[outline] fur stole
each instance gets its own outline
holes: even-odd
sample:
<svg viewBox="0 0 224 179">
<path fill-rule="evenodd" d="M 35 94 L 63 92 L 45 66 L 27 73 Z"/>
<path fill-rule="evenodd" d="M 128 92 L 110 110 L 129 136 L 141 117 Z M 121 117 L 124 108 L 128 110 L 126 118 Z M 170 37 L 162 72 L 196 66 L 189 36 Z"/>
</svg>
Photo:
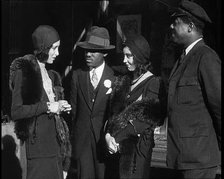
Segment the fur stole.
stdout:
<svg viewBox="0 0 224 179">
<path fill-rule="evenodd" d="M 10 88 L 12 91 L 14 84 L 14 80 L 16 71 L 19 69 L 23 70 L 22 71 L 23 77 L 21 93 L 23 101 L 23 103 L 27 105 L 36 103 L 36 102 L 40 101 L 42 94 L 42 90 L 41 86 L 42 84 L 42 80 L 40 71 L 39 66 L 35 57 L 36 56 L 30 55 L 25 55 L 25 56 L 17 58 L 13 61 L 10 67 L 10 75 L 9 82 Z"/>
<path fill-rule="evenodd" d="M 161 115 L 160 104 L 158 100 L 149 97 L 144 99 L 140 101 L 136 101 L 130 104 L 127 103 L 126 97 L 129 91 L 131 80 L 128 76 L 125 76 L 121 77 L 117 77 L 115 80 L 111 96 L 110 103 L 111 112 L 110 113 L 110 117 L 108 123 L 108 129 L 110 133 L 114 136 L 127 126 L 130 121 L 138 120 L 147 124 L 153 128 L 155 128 L 161 121 Z"/>
<path fill-rule="evenodd" d="M 28 105 L 33 104 L 40 101 L 42 96 L 42 89 L 41 87 L 42 83 L 42 79 L 40 71 L 39 66 L 35 57 L 36 56 L 30 55 L 25 55 L 25 56 L 17 58 L 13 61 L 10 67 L 10 74 L 9 81 L 10 89 L 13 90 L 14 86 L 14 82 L 15 74 L 17 70 L 21 70 L 22 72 L 23 77 L 21 89 L 21 94 L 23 102 L 23 104 Z M 30 119 L 26 119 L 18 121 L 15 121 L 15 132 L 18 138 L 24 141 L 27 139 L 30 134 L 33 135 L 34 133 L 34 139 L 35 137 L 34 130 L 36 121 L 34 117 Z"/>
</svg>

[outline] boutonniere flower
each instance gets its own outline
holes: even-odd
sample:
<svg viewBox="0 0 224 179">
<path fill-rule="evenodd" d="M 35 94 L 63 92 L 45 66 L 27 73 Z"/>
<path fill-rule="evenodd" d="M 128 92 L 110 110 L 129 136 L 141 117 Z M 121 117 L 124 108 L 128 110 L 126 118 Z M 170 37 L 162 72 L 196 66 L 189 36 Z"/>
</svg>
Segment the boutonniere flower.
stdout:
<svg viewBox="0 0 224 179">
<path fill-rule="evenodd" d="M 106 93 L 106 94 L 110 94 L 112 91 L 111 84 L 112 84 L 110 80 L 108 79 L 107 78 L 104 82 L 104 86 L 107 88 L 109 88 L 107 92 Z"/>
<path fill-rule="evenodd" d="M 111 84 L 112 84 L 110 80 L 106 79 L 104 82 L 104 86 L 107 88 L 111 88 Z"/>
</svg>

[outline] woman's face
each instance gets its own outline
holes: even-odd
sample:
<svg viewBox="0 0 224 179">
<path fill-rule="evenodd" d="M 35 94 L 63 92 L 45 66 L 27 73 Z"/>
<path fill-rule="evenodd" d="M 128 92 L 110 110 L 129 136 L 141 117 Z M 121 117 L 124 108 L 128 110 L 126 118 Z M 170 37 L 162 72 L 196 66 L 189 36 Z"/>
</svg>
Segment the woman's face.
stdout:
<svg viewBox="0 0 224 179">
<path fill-rule="evenodd" d="M 47 62 L 48 64 L 52 64 L 55 59 L 59 54 L 59 52 L 60 40 L 56 42 L 55 42 L 50 49 L 48 53 L 48 57 Z"/>
<path fill-rule="evenodd" d="M 134 71 L 136 68 L 136 66 L 134 62 L 134 57 L 129 48 L 129 46 L 128 48 L 127 46 L 123 48 L 124 60 L 123 61 L 127 67 L 129 71 Z"/>
</svg>

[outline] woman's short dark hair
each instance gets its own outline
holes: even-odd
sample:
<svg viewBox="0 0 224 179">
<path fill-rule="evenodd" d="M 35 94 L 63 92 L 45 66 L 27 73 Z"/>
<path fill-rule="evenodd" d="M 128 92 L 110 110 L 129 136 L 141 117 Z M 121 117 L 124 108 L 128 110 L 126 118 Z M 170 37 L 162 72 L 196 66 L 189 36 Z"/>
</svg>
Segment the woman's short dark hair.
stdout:
<svg viewBox="0 0 224 179">
<path fill-rule="evenodd" d="M 135 58 L 134 56 L 134 61 L 136 66 L 136 70 L 135 68 L 136 73 L 140 76 L 142 74 L 146 73 L 148 71 L 152 71 L 153 69 L 151 61 L 147 61 L 149 62 L 146 64 L 144 64 L 136 63 Z"/>
<path fill-rule="evenodd" d="M 41 51 L 42 52 L 39 52 L 35 50 L 34 53 L 34 54 L 39 61 L 39 62 L 43 62 L 43 63 L 47 61 L 49 56 L 48 54 L 50 49 L 51 49 L 52 46 L 51 46 L 47 48 L 46 49 Z"/>
</svg>

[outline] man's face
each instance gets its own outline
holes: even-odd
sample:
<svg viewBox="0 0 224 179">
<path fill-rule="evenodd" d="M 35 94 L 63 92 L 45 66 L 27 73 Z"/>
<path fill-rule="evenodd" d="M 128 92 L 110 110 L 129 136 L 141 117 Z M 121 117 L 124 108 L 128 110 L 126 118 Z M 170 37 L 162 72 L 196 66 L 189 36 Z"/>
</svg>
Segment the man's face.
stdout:
<svg viewBox="0 0 224 179">
<path fill-rule="evenodd" d="M 89 66 L 91 68 L 95 68 L 99 66 L 103 63 L 104 59 L 104 58 L 106 55 L 106 54 L 99 52 L 90 50 L 86 50 L 85 53 L 85 57 L 87 66 Z"/>
<path fill-rule="evenodd" d="M 188 35 L 189 25 L 183 22 L 181 18 L 179 17 L 177 17 L 170 26 L 171 32 L 171 37 L 173 41 L 174 42 L 178 44 L 184 44 L 187 39 Z"/>
<path fill-rule="evenodd" d="M 60 40 L 56 42 L 55 42 L 50 49 L 48 53 L 48 57 L 47 62 L 48 64 L 52 64 L 55 59 L 59 54 L 59 49 L 58 49 L 60 45 Z"/>
</svg>

